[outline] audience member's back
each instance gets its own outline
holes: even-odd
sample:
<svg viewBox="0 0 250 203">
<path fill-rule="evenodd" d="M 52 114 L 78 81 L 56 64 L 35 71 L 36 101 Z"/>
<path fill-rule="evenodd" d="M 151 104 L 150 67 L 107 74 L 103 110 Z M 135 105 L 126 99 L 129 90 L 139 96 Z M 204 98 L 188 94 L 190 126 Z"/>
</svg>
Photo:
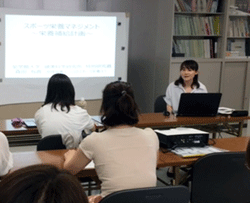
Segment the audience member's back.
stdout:
<svg viewBox="0 0 250 203">
<path fill-rule="evenodd" d="M 156 134 L 151 128 L 142 129 L 134 127 L 139 122 L 138 113 L 138 107 L 134 99 L 134 96 L 132 88 L 128 83 L 116 81 L 109 84 L 104 88 L 101 110 L 102 117 L 101 120 L 107 129 L 101 133 L 94 132 L 83 140 L 75 153 L 73 150 L 65 154 L 66 159 L 65 160 L 64 167 L 74 173 L 76 173 L 83 168 L 92 160 L 94 161 L 97 174 L 102 183 L 101 188 L 102 192 L 100 197 L 104 197 L 107 195 L 120 190 L 156 186 L 157 176 L 156 178 L 157 155 L 159 147 L 159 142 Z"/>
<path fill-rule="evenodd" d="M 81 134 L 83 130 L 94 130 L 94 123 L 89 115 L 86 110 L 81 108 L 75 104 L 75 93 L 73 85 L 69 78 L 63 74 L 55 74 L 50 78 L 47 89 L 47 94 L 43 106 L 37 111 L 35 115 L 35 119 L 37 126 L 38 130 L 42 137 L 55 134 L 61 134 L 63 143 L 68 148 L 76 148 L 81 140 Z"/>
<path fill-rule="evenodd" d="M 3 179 L 0 183 L 0 203 L 88 203 L 88 200 L 84 191 L 81 185 L 78 181 L 76 177 L 64 170 L 60 170 L 54 166 L 46 165 L 35 165 L 33 166 L 29 166 L 11 173 L 5 177 Z"/>
<path fill-rule="evenodd" d="M 9 146 L 8 141 L 6 137 L 3 133 L 0 132 L 0 176 L 6 175 L 13 166 L 13 162 L 12 155 L 9 149 Z"/>
</svg>

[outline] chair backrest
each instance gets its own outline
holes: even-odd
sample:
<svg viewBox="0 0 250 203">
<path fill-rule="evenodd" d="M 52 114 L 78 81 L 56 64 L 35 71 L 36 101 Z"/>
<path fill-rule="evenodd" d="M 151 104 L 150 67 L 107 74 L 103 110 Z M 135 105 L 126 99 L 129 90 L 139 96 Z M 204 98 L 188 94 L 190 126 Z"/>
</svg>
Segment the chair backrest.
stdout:
<svg viewBox="0 0 250 203">
<path fill-rule="evenodd" d="M 145 188 L 126 190 L 116 192 L 109 195 L 103 198 L 100 202 L 101 203 L 188 203 L 190 200 L 190 195 L 188 190 L 187 187 L 181 186 L 168 186 L 166 187 L 161 187 Z"/>
<path fill-rule="evenodd" d="M 166 111 L 166 105 L 167 105 L 164 99 L 162 98 L 166 96 L 165 95 L 161 95 L 157 97 L 154 104 L 154 111 L 155 113 L 159 112 L 163 112 Z"/>
<path fill-rule="evenodd" d="M 208 155 L 202 158 L 195 163 L 193 169 L 193 176 L 191 193 L 191 197 L 192 203 L 223 203 L 221 202 L 230 203 L 245 203 L 250 201 L 250 173 L 245 165 L 245 152 L 226 152 L 224 153 L 216 153 Z"/>
<path fill-rule="evenodd" d="M 37 151 L 53 150 L 60 149 L 66 149 L 65 145 L 64 144 L 63 146 L 62 139 L 61 135 L 51 135 L 47 136 L 43 138 L 38 142 L 37 147 Z"/>
</svg>

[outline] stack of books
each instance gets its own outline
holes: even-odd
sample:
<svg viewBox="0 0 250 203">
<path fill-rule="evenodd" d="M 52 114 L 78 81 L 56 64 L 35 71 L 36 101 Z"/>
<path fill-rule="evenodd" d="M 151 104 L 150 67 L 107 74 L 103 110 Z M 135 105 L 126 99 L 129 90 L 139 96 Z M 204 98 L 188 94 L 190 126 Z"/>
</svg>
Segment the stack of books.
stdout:
<svg viewBox="0 0 250 203">
<path fill-rule="evenodd" d="M 212 13 L 219 12 L 219 5 L 220 5 L 218 0 L 175 0 L 175 11 L 180 12 L 210 12 Z"/>
</svg>

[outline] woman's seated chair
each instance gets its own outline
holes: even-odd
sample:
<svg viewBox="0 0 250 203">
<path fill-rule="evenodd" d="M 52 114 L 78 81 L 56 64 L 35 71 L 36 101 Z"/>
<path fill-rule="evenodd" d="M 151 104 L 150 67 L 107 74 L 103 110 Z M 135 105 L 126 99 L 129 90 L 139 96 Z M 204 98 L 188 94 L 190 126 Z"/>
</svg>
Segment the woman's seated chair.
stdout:
<svg viewBox="0 0 250 203">
<path fill-rule="evenodd" d="M 52 150 L 66 149 L 66 147 L 62 142 L 62 138 L 60 134 L 56 135 L 50 135 L 43 138 L 38 142 L 37 147 L 37 151 L 41 151 Z M 94 179 L 95 183 L 91 177 L 85 177 L 83 178 L 79 178 L 80 181 L 84 188 L 88 191 L 88 195 L 91 195 L 91 191 L 100 189 L 100 183 L 95 181 Z"/>
<path fill-rule="evenodd" d="M 101 203 L 141 203 L 139 202 L 146 203 L 189 203 L 190 199 L 190 194 L 187 187 L 183 186 L 168 186 L 166 187 L 154 187 L 146 188 L 134 189 L 119 191 L 111 194 L 103 198 L 100 202 Z"/>
<path fill-rule="evenodd" d="M 162 112 L 166 112 L 166 105 L 167 105 L 164 99 L 162 99 L 166 96 L 165 95 L 161 95 L 157 97 L 154 104 L 154 112 L 157 113 Z"/>
<path fill-rule="evenodd" d="M 222 152 L 220 153 L 214 153 L 201 158 L 195 163 L 193 167 L 192 184 L 191 195 L 192 203 L 232 203 L 241 203 L 250 202 L 250 173 L 245 164 L 246 161 L 245 152 Z"/>
<path fill-rule="evenodd" d="M 60 134 L 56 135 L 50 135 L 43 138 L 38 142 L 37 147 L 37 151 L 54 150 L 62 149 L 66 149 L 66 147 L 62 142 L 62 138 Z"/>
</svg>

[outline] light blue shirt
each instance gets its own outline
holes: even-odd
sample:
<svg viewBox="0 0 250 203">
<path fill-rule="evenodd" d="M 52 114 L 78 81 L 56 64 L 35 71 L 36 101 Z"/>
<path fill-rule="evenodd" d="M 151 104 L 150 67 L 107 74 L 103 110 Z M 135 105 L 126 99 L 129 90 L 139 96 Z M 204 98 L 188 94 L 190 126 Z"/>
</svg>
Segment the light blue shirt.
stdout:
<svg viewBox="0 0 250 203">
<path fill-rule="evenodd" d="M 180 97 L 182 93 L 186 93 L 186 92 L 183 86 L 180 84 L 177 86 L 176 86 L 173 81 L 168 87 L 166 91 L 166 96 L 164 98 L 165 102 L 170 106 L 173 108 L 173 113 L 177 113 L 178 110 Z M 206 89 L 205 85 L 203 85 L 200 81 L 199 83 L 200 87 L 199 88 L 195 87 L 194 88 L 191 93 L 207 93 L 207 89 Z"/>
</svg>

